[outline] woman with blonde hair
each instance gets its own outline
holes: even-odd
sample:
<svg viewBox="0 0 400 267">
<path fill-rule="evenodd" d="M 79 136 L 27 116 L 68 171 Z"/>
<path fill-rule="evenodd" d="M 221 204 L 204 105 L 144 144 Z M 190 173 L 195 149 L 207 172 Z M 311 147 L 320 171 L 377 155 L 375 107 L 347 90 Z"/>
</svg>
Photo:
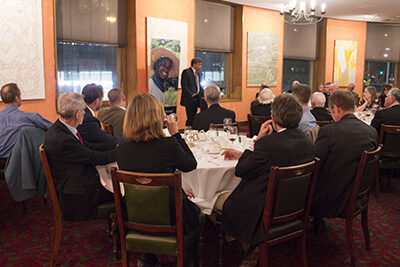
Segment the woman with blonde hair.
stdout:
<svg viewBox="0 0 400 267">
<path fill-rule="evenodd" d="M 135 97 L 128 106 L 125 117 L 123 131 L 123 136 L 127 141 L 116 148 L 115 154 L 119 169 L 130 171 L 148 173 L 172 173 L 177 169 L 184 172 L 193 171 L 197 166 L 197 162 L 191 151 L 178 132 L 177 121 L 171 116 L 166 117 L 162 103 L 155 96 L 148 94 L 140 94 Z M 198 226 L 198 218 L 199 208 L 186 197 L 194 197 L 193 193 L 188 190 L 183 190 L 186 192 L 182 194 L 183 202 L 182 211 L 184 231 L 185 233 Z M 157 258 L 152 254 L 144 254 L 141 265 L 150 266 L 157 263 Z M 170 137 L 166 137 L 163 131 L 163 125 L 165 118 Z"/>
<path fill-rule="evenodd" d="M 259 103 L 255 105 L 251 106 L 251 115 L 255 116 L 259 116 L 270 117 L 271 113 L 271 104 L 273 101 L 275 96 L 270 89 L 266 88 L 263 88 L 259 93 L 257 99 Z"/>
<path fill-rule="evenodd" d="M 363 98 L 359 105 L 356 109 L 356 111 L 368 111 L 374 114 L 378 110 L 380 106 L 379 99 L 377 95 L 377 91 L 375 87 L 373 86 L 369 86 L 364 89 Z"/>
</svg>

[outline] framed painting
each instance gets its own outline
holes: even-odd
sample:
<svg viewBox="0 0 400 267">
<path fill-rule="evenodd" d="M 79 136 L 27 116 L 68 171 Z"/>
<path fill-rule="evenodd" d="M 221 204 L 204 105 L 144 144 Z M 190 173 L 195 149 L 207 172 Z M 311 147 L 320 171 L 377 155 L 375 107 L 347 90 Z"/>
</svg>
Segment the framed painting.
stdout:
<svg viewBox="0 0 400 267">
<path fill-rule="evenodd" d="M 335 40 L 334 62 L 333 81 L 340 87 L 347 87 L 349 83 L 355 83 L 356 77 L 357 53 L 357 41 L 345 40 Z"/>
</svg>

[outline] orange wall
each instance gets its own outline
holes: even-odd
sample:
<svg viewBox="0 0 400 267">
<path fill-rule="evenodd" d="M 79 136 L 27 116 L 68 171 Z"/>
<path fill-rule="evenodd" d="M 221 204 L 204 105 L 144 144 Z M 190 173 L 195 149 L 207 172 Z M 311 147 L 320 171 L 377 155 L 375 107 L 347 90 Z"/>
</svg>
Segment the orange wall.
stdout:
<svg viewBox="0 0 400 267">
<path fill-rule="evenodd" d="M 352 40 L 357 41 L 357 62 L 356 71 L 357 69 L 356 78 L 356 86 L 355 91 L 360 95 L 362 95 L 363 82 L 364 70 L 365 56 L 366 36 L 366 22 L 350 21 L 344 20 L 328 19 L 327 22 L 326 58 L 325 71 L 325 82 L 333 82 L 334 54 L 334 44 L 335 40 Z"/>
<path fill-rule="evenodd" d="M 282 81 L 283 55 L 283 47 L 284 25 L 283 19 L 279 12 L 265 9 L 244 6 L 243 11 L 243 41 L 242 74 L 242 102 L 226 102 L 222 103 L 222 106 L 234 110 L 236 114 L 237 121 L 247 121 L 247 116 L 250 112 L 250 104 L 255 98 L 256 93 L 259 91 L 259 87 L 247 87 L 247 36 L 248 32 L 258 32 L 270 34 L 275 34 L 279 36 L 278 67 L 277 86 L 270 88 L 276 96 L 281 93 Z"/>
<path fill-rule="evenodd" d="M 137 50 L 137 81 L 138 93 L 143 93 L 148 92 L 148 88 L 146 50 L 146 17 L 151 17 L 174 20 L 188 23 L 188 59 L 187 66 L 190 66 L 190 61 L 194 55 L 194 36 L 195 14 L 195 0 L 151 0 L 153 1 L 145 0 L 136 0 L 136 34 L 137 42 L 136 40 Z M 185 109 L 179 105 L 181 92 L 178 92 L 178 110 L 177 110 L 179 121 L 179 127 L 183 128 L 186 120 Z"/>
<path fill-rule="evenodd" d="M 20 108 L 22 110 L 30 112 L 37 112 L 47 119 L 51 121 L 55 121 L 57 117 L 56 110 L 56 89 L 55 68 L 54 35 L 54 31 L 53 27 L 54 23 L 53 8 L 53 0 L 42 0 L 43 33 L 44 66 L 45 84 L 45 99 L 41 100 L 24 100 Z M 1 110 L 4 105 L 1 101 L 0 106 Z"/>
</svg>

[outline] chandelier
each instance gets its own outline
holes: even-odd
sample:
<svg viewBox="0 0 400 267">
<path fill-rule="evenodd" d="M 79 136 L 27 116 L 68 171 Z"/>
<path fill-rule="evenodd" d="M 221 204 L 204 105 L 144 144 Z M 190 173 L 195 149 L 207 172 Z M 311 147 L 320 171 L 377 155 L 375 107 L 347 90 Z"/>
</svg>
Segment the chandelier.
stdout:
<svg viewBox="0 0 400 267">
<path fill-rule="evenodd" d="M 307 12 L 306 7 L 306 2 L 302 1 L 297 5 L 296 1 L 292 0 L 289 4 L 280 4 L 280 14 L 284 16 L 284 22 L 288 23 L 300 25 L 305 25 L 320 22 L 323 18 L 326 11 L 326 4 L 322 3 L 320 6 L 320 15 L 316 16 L 315 0 L 311 0 L 309 4 L 309 8 L 310 12 Z"/>
</svg>

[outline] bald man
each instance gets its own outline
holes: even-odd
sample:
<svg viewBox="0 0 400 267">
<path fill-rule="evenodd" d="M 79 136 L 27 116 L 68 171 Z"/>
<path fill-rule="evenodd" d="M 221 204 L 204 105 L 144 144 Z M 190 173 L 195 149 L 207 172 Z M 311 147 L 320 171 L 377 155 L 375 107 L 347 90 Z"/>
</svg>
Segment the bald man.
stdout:
<svg viewBox="0 0 400 267">
<path fill-rule="evenodd" d="M 332 118 L 329 112 L 325 107 L 326 98 L 325 97 L 323 93 L 319 92 L 316 92 L 312 94 L 311 99 L 311 105 L 312 109 L 311 112 L 318 122 L 319 121 L 330 121 L 333 119 Z"/>
</svg>

